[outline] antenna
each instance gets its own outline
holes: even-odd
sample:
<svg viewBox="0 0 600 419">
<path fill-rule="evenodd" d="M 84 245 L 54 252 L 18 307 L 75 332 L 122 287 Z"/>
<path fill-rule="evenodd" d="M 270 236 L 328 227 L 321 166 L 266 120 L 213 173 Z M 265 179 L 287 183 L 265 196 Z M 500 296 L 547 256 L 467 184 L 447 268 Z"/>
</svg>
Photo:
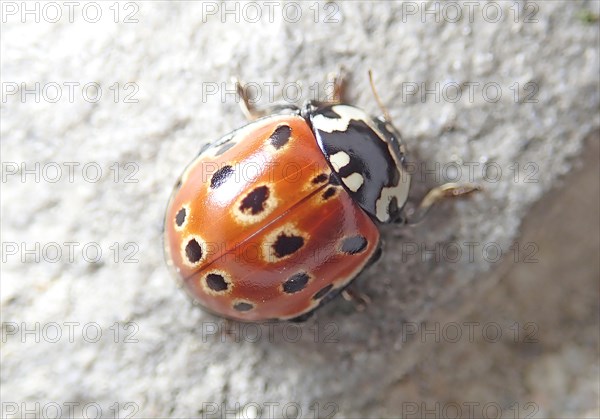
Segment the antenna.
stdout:
<svg viewBox="0 0 600 419">
<path fill-rule="evenodd" d="M 374 83 L 371 69 L 369 69 L 368 72 L 369 80 L 372 92 L 378 105 L 380 109 L 383 113 L 384 118 L 387 122 L 391 122 L 391 118 L 389 113 L 387 109 L 383 103 L 375 87 Z"/>
</svg>

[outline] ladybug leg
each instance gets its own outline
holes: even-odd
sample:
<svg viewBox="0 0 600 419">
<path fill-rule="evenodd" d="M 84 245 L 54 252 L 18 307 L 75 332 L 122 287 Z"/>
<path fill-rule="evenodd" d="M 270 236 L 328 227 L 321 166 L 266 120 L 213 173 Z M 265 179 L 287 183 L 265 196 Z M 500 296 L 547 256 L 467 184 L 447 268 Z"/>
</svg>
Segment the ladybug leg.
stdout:
<svg viewBox="0 0 600 419">
<path fill-rule="evenodd" d="M 342 290 L 341 295 L 346 301 L 353 302 L 357 311 L 361 312 L 365 310 L 366 306 L 371 303 L 371 299 L 365 294 L 359 292 L 348 287 Z"/>
<path fill-rule="evenodd" d="M 238 95 L 241 99 L 239 103 L 243 114 L 249 121 L 253 121 L 261 117 L 266 115 L 265 111 L 258 110 L 251 102 L 246 88 L 245 88 L 237 77 L 234 77 L 233 80 L 236 86 L 236 90 Z"/>
<path fill-rule="evenodd" d="M 367 295 L 358 291 L 353 288 L 353 284 L 351 281 L 341 292 L 342 297 L 347 301 L 353 302 L 357 311 L 361 312 L 365 309 L 367 305 L 371 303 L 371 298 Z M 381 239 L 376 250 L 371 257 L 363 269 L 367 269 L 374 265 L 378 263 L 382 256 L 383 252 L 383 239 Z"/>
<path fill-rule="evenodd" d="M 475 184 L 465 183 L 461 184 L 457 183 L 446 183 L 446 184 L 436 187 L 430 190 L 423 199 L 415 211 L 411 214 L 402 218 L 404 223 L 411 225 L 415 225 L 422 221 L 425 216 L 434 205 L 448 198 L 454 198 L 463 197 L 477 191 L 482 191 L 481 187 Z"/>
<path fill-rule="evenodd" d="M 234 322 L 227 318 L 224 318 L 223 321 L 221 331 L 220 329 L 221 335 L 221 342 L 224 342 L 231 338 L 232 335 L 234 335 L 233 330 L 232 330 L 235 325 Z"/>
<path fill-rule="evenodd" d="M 233 80 L 236 86 L 237 93 L 241 100 L 239 104 L 243 114 L 250 122 L 260 118 L 274 113 L 287 112 L 295 112 L 300 113 L 300 109 L 296 105 L 285 103 L 277 103 L 265 109 L 257 109 L 251 101 L 246 88 L 245 87 L 238 78 L 234 77 Z"/>
<path fill-rule="evenodd" d="M 346 84 L 346 72 L 344 67 L 340 66 L 336 72 L 328 73 L 327 77 L 326 88 L 333 87 L 332 90 L 331 97 L 329 97 L 325 100 L 316 100 L 310 101 L 311 104 L 318 107 L 321 107 L 339 104 L 344 101 L 344 96 Z"/>
<path fill-rule="evenodd" d="M 328 84 L 332 84 L 333 86 L 332 98 L 330 102 L 332 104 L 338 104 L 343 102 L 346 84 L 346 72 L 344 67 L 340 66 L 337 72 L 333 72 L 328 74 Z"/>
</svg>

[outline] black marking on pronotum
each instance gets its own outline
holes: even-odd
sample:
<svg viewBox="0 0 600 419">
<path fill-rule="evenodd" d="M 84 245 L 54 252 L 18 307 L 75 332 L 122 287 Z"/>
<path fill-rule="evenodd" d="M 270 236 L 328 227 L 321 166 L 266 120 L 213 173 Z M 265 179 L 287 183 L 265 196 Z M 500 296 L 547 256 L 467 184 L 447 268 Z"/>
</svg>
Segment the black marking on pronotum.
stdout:
<svg viewBox="0 0 600 419">
<path fill-rule="evenodd" d="M 332 107 L 325 107 L 327 108 L 319 109 L 318 113 L 329 119 L 341 119 L 341 115 L 340 115 L 334 111 Z"/>
<path fill-rule="evenodd" d="M 175 220 L 176 223 L 178 227 L 181 227 L 185 221 L 186 217 L 186 211 L 185 207 L 182 207 L 178 212 L 176 215 Z"/>
<path fill-rule="evenodd" d="M 323 297 L 333 288 L 333 285 L 332 284 L 328 284 L 328 285 L 324 287 L 316 293 L 315 293 L 313 297 L 312 296 L 313 300 L 316 300 L 320 299 Z"/>
<path fill-rule="evenodd" d="M 226 165 L 216 171 L 213 175 L 211 179 L 210 187 L 213 189 L 217 188 L 223 184 L 234 172 L 232 166 Z"/>
<path fill-rule="evenodd" d="M 392 152 L 397 156 L 399 162 L 403 164 L 406 157 L 401 149 L 400 141 L 400 136 L 391 125 L 383 121 L 378 118 L 377 117 L 374 121 L 378 128 L 386 137 L 388 144 L 392 144 L 391 145 Z"/>
<path fill-rule="evenodd" d="M 393 196 L 389 203 L 388 208 L 388 213 L 392 215 L 397 214 L 399 214 L 398 215 L 397 219 L 400 216 L 398 204 L 398 200 L 396 196 Z M 396 220 L 395 218 L 394 221 Z"/>
<path fill-rule="evenodd" d="M 270 193 L 268 187 L 263 185 L 254 189 L 242 200 L 239 208 L 242 212 L 246 213 L 250 212 L 252 215 L 256 215 L 264 210 L 265 204 L 269 197 Z"/>
<path fill-rule="evenodd" d="M 300 236 L 290 235 L 286 235 L 284 232 L 278 235 L 276 240 L 272 247 L 274 251 L 276 257 L 281 258 L 288 256 L 294 253 L 301 248 L 304 244 L 304 238 Z"/>
<path fill-rule="evenodd" d="M 329 176 L 325 173 L 322 173 L 313 178 L 312 183 L 315 184 L 319 184 L 324 182 L 328 180 Z"/>
<path fill-rule="evenodd" d="M 375 121 L 377 129 L 371 128 L 364 120 L 354 119 L 350 120 L 346 129 L 339 131 L 328 132 L 320 130 L 318 124 L 314 124 L 315 117 L 321 115 L 326 118 L 333 119 L 341 119 L 331 107 L 326 107 L 316 111 L 310 115 L 317 142 L 329 162 L 330 157 L 340 152 L 346 152 L 350 158 L 349 163 L 339 169 L 338 178 L 345 178 L 356 172 L 363 176 L 364 183 L 355 193 L 344 186 L 356 202 L 368 213 L 373 216 L 377 216 L 377 210 L 376 206 L 383 189 L 397 186 L 401 180 L 398 165 L 402 162 L 403 156 L 400 150 L 400 144 L 396 134 L 388 130 L 384 124 Z M 397 202 L 397 209 L 389 208 L 398 212 L 405 202 Z M 394 219 L 398 215 L 395 213 L 389 213 L 390 219 Z"/>
<path fill-rule="evenodd" d="M 356 236 L 350 237 L 344 239 L 341 246 L 341 251 L 347 254 L 352 255 L 359 253 L 365 250 L 368 243 L 365 237 L 359 235 Z"/>
<path fill-rule="evenodd" d="M 214 290 L 212 291 L 220 292 L 224 291 L 228 289 L 228 284 L 224 277 L 220 274 L 214 273 L 209 273 L 206 277 L 206 283 L 209 289 Z"/>
<path fill-rule="evenodd" d="M 295 293 L 305 288 L 310 278 L 307 273 L 302 272 L 293 275 L 287 280 L 283 284 L 283 292 L 290 294 Z"/>
<path fill-rule="evenodd" d="M 187 244 L 185 248 L 185 252 L 188 259 L 191 263 L 196 263 L 201 260 L 203 253 L 202 248 L 196 239 L 191 239 Z"/>
<path fill-rule="evenodd" d="M 233 308 L 238 311 L 241 312 L 245 312 L 250 310 L 254 308 L 254 307 L 251 303 L 245 302 L 238 302 L 234 304 Z"/>
<path fill-rule="evenodd" d="M 269 139 L 271 144 L 277 149 L 279 149 L 285 145 L 289 141 L 291 133 L 291 128 L 287 125 L 282 125 L 277 127 L 271 135 Z"/>
<path fill-rule="evenodd" d="M 323 200 L 326 200 L 333 196 L 336 192 L 336 188 L 332 186 L 330 186 L 323 192 L 322 196 Z"/>
</svg>

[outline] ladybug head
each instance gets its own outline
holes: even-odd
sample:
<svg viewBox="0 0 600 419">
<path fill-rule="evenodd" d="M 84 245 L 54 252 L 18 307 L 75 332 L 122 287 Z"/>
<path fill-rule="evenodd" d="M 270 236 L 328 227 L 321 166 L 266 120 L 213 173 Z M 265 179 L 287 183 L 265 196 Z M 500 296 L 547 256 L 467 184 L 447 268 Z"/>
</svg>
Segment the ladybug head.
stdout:
<svg viewBox="0 0 600 419">
<path fill-rule="evenodd" d="M 405 148 L 401 141 L 399 133 L 385 118 L 369 116 L 366 112 L 356 107 L 343 104 L 336 104 L 314 109 L 308 116 L 312 129 L 319 145 L 334 172 L 355 201 L 374 219 L 381 223 L 389 223 L 399 221 L 402 208 L 406 202 L 410 185 L 410 177 L 405 165 Z"/>
</svg>

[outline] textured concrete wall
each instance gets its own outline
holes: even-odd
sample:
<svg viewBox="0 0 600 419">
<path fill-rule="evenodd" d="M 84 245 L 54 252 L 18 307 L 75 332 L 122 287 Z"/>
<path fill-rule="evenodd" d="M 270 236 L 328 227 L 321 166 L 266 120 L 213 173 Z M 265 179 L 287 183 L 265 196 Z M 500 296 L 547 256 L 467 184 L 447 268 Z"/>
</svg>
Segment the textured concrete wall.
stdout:
<svg viewBox="0 0 600 419">
<path fill-rule="evenodd" d="M 136 410 L 135 417 L 224 415 L 227 408 L 248 416 L 256 406 L 277 416 L 300 409 L 303 417 L 408 416 L 415 405 L 431 409 L 472 402 L 498 404 L 505 416 L 513 417 L 515 401 L 523 418 L 536 407 L 538 416 L 596 414 L 598 360 L 594 358 L 598 300 L 580 289 L 597 285 L 597 223 L 565 243 L 592 250 L 589 261 L 569 258 L 558 247 L 549 252 L 541 238 L 520 239 L 521 224 L 526 216 L 548 220 L 535 228 L 540 231 L 555 228 L 564 219 L 550 217 L 555 201 L 531 211 L 531 205 L 558 185 L 582 191 L 578 177 L 564 177 L 585 150 L 584 139 L 599 128 L 598 2 L 546 2 L 443 5 L 393 2 L 301 3 L 299 20 L 294 22 L 294 7 L 275 2 L 272 22 L 265 4 L 256 2 L 263 14 L 261 22 L 251 23 L 256 7 L 239 4 L 239 15 L 223 15 L 224 4 L 207 2 L 101 4 L 102 15 L 95 24 L 93 6 L 76 8 L 71 23 L 68 8 L 59 3 L 63 19 L 51 24 L 55 12 L 39 4 L 40 22 L 22 12 L 20 3 L 4 2 L 2 32 L 2 234 L 3 252 L 1 296 L 3 328 L 1 385 L 3 414 L 59 405 L 67 418 L 71 402 L 93 417 L 96 404 L 108 418 L 118 409 L 122 418 Z M 348 97 L 351 102 L 377 114 L 365 73 L 372 67 L 381 94 L 419 169 L 423 163 L 439 177 L 416 172 L 410 205 L 459 166 L 466 181 L 469 167 L 486 190 L 468 200 L 444 204 L 417 227 L 384 230 L 385 254 L 380 264 L 359 277 L 354 287 L 373 301 L 362 313 L 339 297 L 303 326 L 261 325 L 258 329 L 233 323 L 231 334 L 219 334 L 225 323 L 193 306 L 166 273 L 161 250 L 161 221 L 168 196 L 178 173 L 203 144 L 245 122 L 232 95 L 222 99 L 223 86 L 234 74 L 261 87 L 260 105 L 269 105 L 268 83 L 277 82 L 274 100 L 281 100 L 283 83 L 301 81 L 303 99 L 313 96 L 316 81 L 322 95 L 326 74 L 341 64 L 350 70 Z M 505 339 L 495 343 L 488 335 L 471 341 L 463 335 L 454 346 L 447 323 L 471 321 L 499 326 Z M 532 254 L 528 242 L 538 246 L 536 266 L 557 267 L 496 284 L 506 272 L 519 272 L 523 258 Z M 527 322 L 537 324 L 544 345 L 511 344 L 512 323 L 524 334 Z M 422 322 L 429 320 L 430 328 L 440 327 L 440 343 L 422 334 Z M 569 316 L 552 316 L 559 293 L 567 302 L 556 310 L 582 310 Z M 580 281 L 568 281 L 569 266 L 583 266 Z M 582 334 L 569 346 L 560 345 L 580 325 Z M 103 93 L 96 101 L 94 89 L 83 90 L 85 83 L 99 83 Z M 597 157 L 588 182 L 598 190 Z M 505 256 L 497 262 L 493 250 L 500 248 Z M 595 220 L 597 211 L 576 216 Z M 515 307 L 508 314 L 493 307 Z M 459 247 L 463 255 L 443 253 Z M 534 307 L 547 314 L 542 323 Z M 56 82 L 63 94 L 56 101 Z M 94 263 L 96 247 L 103 253 Z M 216 85 L 218 94 L 205 94 Z M 73 101 L 67 83 L 73 83 Z"/>
</svg>

